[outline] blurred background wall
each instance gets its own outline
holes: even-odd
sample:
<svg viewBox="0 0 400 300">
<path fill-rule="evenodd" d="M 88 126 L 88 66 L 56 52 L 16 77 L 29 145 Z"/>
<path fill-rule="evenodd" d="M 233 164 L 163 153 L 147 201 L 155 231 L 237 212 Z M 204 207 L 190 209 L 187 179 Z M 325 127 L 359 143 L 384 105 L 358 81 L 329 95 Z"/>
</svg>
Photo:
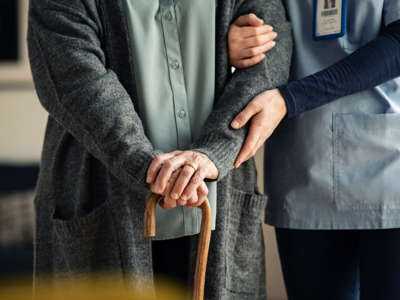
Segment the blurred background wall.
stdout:
<svg viewBox="0 0 400 300">
<path fill-rule="evenodd" d="M 46 122 L 47 114 L 40 105 L 34 90 L 30 74 L 25 41 L 26 31 L 26 19 L 28 0 L 0 0 L 0 36 L 4 36 L 1 32 L 7 32 L 9 41 L 0 41 L 0 48 L 17 46 L 17 52 L 4 59 L 5 51 L 0 51 L 0 277 L 7 277 L 24 274 L 30 274 L 32 267 L 32 244 L 33 210 L 32 204 L 34 184 L 37 175 Z M 264 230 L 267 249 L 267 283 L 270 300 L 282 300 L 286 299 L 274 233 L 271 227 L 265 226 Z M 260 189 L 263 190 L 262 181 L 263 174 L 262 163 L 262 150 L 257 155 L 257 164 L 259 171 L 259 179 Z M 18 10 L 15 14 L 17 29 L 14 30 L 13 19 L 14 9 Z M 13 36 L 18 32 L 17 37 Z"/>
<path fill-rule="evenodd" d="M 34 188 L 39 168 L 39 161 L 46 118 L 46 114 L 37 102 L 31 79 L 27 57 L 25 38 L 26 30 L 26 16 L 28 1 L 8 0 L 0 0 L 0 7 L 0 148 L 0 279 L 8 279 L 18 276 L 28 276 L 32 274 L 33 236 L 33 224 L 34 220 L 33 207 Z"/>
</svg>

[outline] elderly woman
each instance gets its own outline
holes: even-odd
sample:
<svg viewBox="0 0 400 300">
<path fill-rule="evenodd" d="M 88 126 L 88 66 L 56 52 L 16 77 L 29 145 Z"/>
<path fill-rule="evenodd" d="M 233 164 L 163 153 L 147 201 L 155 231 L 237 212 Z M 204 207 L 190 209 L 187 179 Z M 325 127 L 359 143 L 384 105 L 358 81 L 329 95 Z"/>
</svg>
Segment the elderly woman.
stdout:
<svg viewBox="0 0 400 300">
<path fill-rule="evenodd" d="M 233 171 L 233 163 L 244 141 L 246 130 L 234 132 L 228 124 L 251 99 L 262 91 L 284 83 L 287 79 L 291 54 L 291 35 L 281 0 L 200 1 L 188 0 L 113 0 L 31 0 L 28 38 L 30 59 L 35 85 L 40 101 L 49 114 L 40 175 L 35 202 L 37 215 L 35 275 L 53 278 L 63 276 L 69 277 L 99 271 L 110 271 L 122 277 L 131 286 L 140 288 L 144 282 L 152 282 L 153 274 L 160 275 L 186 283 L 193 275 L 193 260 L 201 216 L 198 206 L 208 197 L 212 207 L 214 223 L 206 286 L 206 296 L 210 299 L 265 299 L 264 251 L 261 224 L 266 198 L 258 194 L 256 186 L 256 170 L 252 159 Z M 273 27 L 275 31 L 253 15 L 241 21 L 257 27 L 243 32 L 250 40 L 248 47 L 254 46 L 256 33 L 266 33 L 269 43 L 248 53 L 257 56 L 249 62 L 261 62 L 264 51 L 274 47 L 273 40 L 278 32 L 279 45 L 267 54 L 268 59 L 252 68 L 231 73 L 226 40 L 230 23 L 238 16 L 252 11 Z M 151 190 L 165 196 L 157 213 L 157 235 L 154 241 L 144 239 L 142 232 L 144 207 Z"/>
</svg>

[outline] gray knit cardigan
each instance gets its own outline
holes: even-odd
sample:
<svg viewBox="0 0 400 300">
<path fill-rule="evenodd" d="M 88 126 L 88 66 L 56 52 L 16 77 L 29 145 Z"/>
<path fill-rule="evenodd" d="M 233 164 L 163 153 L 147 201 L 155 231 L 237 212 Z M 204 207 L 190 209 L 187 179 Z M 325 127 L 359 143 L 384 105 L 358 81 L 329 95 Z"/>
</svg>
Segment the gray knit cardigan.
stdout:
<svg viewBox="0 0 400 300">
<path fill-rule="evenodd" d="M 42 105 L 49 113 L 35 204 L 37 216 L 35 252 L 35 276 L 71 277 L 90 272 L 113 271 L 129 285 L 140 288 L 152 281 L 151 241 L 143 237 L 142 226 L 145 201 L 149 194 L 145 176 L 149 164 L 158 153 L 146 137 L 137 109 L 134 66 L 122 0 L 30 0 L 28 40 L 30 62 L 37 94 Z M 200 137 L 189 148 L 206 153 L 219 168 L 217 227 L 212 236 L 206 286 L 206 299 L 265 299 L 265 268 L 262 226 L 266 197 L 259 194 L 256 185 L 256 170 L 253 159 L 232 171 L 232 165 L 244 141 L 248 129 L 233 132 L 228 124 L 256 94 L 287 82 L 292 48 L 291 32 L 281 0 L 219 0 L 217 16 L 216 89 L 215 107 Z M 254 67 L 231 74 L 228 58 L 227 37 L 229 26 L 237 16 L 254 11 L 279 33 L 276 48 L 267 54 L 266 60 Z M 197 237 L 193 237 L 193 257 Z"/>
</svg>

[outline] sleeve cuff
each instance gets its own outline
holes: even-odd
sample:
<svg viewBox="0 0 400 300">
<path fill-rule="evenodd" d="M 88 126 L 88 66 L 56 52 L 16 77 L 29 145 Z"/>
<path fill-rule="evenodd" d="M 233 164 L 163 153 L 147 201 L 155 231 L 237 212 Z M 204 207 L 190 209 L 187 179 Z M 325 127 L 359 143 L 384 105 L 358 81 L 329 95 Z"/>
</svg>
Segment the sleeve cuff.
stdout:
<svg viewBox="0 0 400 300">
<path fill-rule="evenodd" d="M 124 166 L 121 166 L 121 168 L 125 169 L 130 181 L 134 184 L 138 184 L 142 186 L 147 186 L 146 178 L 148 169 L 151 163 L 157 155 L 162 154 L 162 151 L 154 151 L 150 152 L 136 152 L 134 156 L 128 161 L 126 161 Z"/>
<path fill-rule="evenodd" d="M 199 147 L 195 147 L 192 151 L 200 152 L 208 156 L 211 161 L 213 161 L 219 172 L 217 181 L 218 181 L 225 177 L 233 168 L 234 160 L 236 159 L 236 155 L 233 156 L 232 147 L 234 147 L 233 142 L 230 146 L 225 143 L 220 141 L 216 135 L 215 137 L 211 134 L 196 143 L 198 145 L 202 145 Z"/>
<path fill-rule="evenodd" d="M 288 86 L 289 85 L 283 85 L 279 87 L 278 88 L 282 95 L 286 103 L 287 109 L 287 117 L 291 118 L 297 115 L 296 104 L 295 100 L 293 96 L 290 92 Z"/>
</svg>

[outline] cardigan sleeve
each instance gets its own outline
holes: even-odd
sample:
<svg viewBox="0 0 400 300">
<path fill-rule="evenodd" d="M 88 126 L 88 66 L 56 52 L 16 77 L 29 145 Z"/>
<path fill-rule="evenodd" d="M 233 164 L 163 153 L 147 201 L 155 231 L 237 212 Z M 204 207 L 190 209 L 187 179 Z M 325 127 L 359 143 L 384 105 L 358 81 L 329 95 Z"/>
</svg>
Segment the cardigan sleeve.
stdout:
<svg viewBox="0 0 400 300">
<path fill-rule="evenodd" d="M 280 90 L 286 102 L 288 110 L 288 117 L 292 117 L 302 113 L 319 107 L 342 97 L 374 87 L 396 77 L 400 76 L 400 21 L 395 21 L 387 26 L 380 34 L 377 39 L 362 47 L 349 56 L 327 68 L 317 73 L 304 78 L 279 87 Z"/>
<path fill-rule="evenodd" d="M 265 59 L 260 63 L 248 69 L 238 69 L 228 80 L 222 92 L 218 97 L 213 110 L 208 119 L 200 137 L 191 145 L 194 150 L 204 153 L 214 162 L 219 171 L 219 181 L 233 168 L 234 162 L 244 142 L 248 132 L 248 127 L 238 130 L 234 130 L 230 127 L 230 123 L 241 110 L 255 97 L 266 90 L 274 88 L 287 82 L 289 73 L 292 51 L 292 40 L 291 27 L 287 20 L 285 10 L 281 0 L 242 0 L 235 3 L 229 22 L 232 23 L 237 17 L 250 13 L 254 13 L 265 21 L 265 23 L 271 25 L 278 34 L 276 47 L 267 53 Z M 217 37 L 226 41 L 230 24 L 225 24 L 226 26 Z M 228 57 L 228 50 L 226 46 L 226 57 Z"/>
<path fill-rule="evenodd" d="M 101 29 L 80 1 L 69 1 L 68 5 L 61 1 L 41 0 L 31 1 L 29 17 L 28 43 L 30 63 L 36 90 L 41 103 L 51 116 L 62 126 L 95 157 L 101 161 L 111 173 L 128 186 L 146 186 L 145 177 L 148 166 L 157 154 L 152 145 L 145 135 L 141 121 L 134 108 L 132 100 L 113 70 L 106 67 L 106 59 L 101 46 Z"/>
</svg>

